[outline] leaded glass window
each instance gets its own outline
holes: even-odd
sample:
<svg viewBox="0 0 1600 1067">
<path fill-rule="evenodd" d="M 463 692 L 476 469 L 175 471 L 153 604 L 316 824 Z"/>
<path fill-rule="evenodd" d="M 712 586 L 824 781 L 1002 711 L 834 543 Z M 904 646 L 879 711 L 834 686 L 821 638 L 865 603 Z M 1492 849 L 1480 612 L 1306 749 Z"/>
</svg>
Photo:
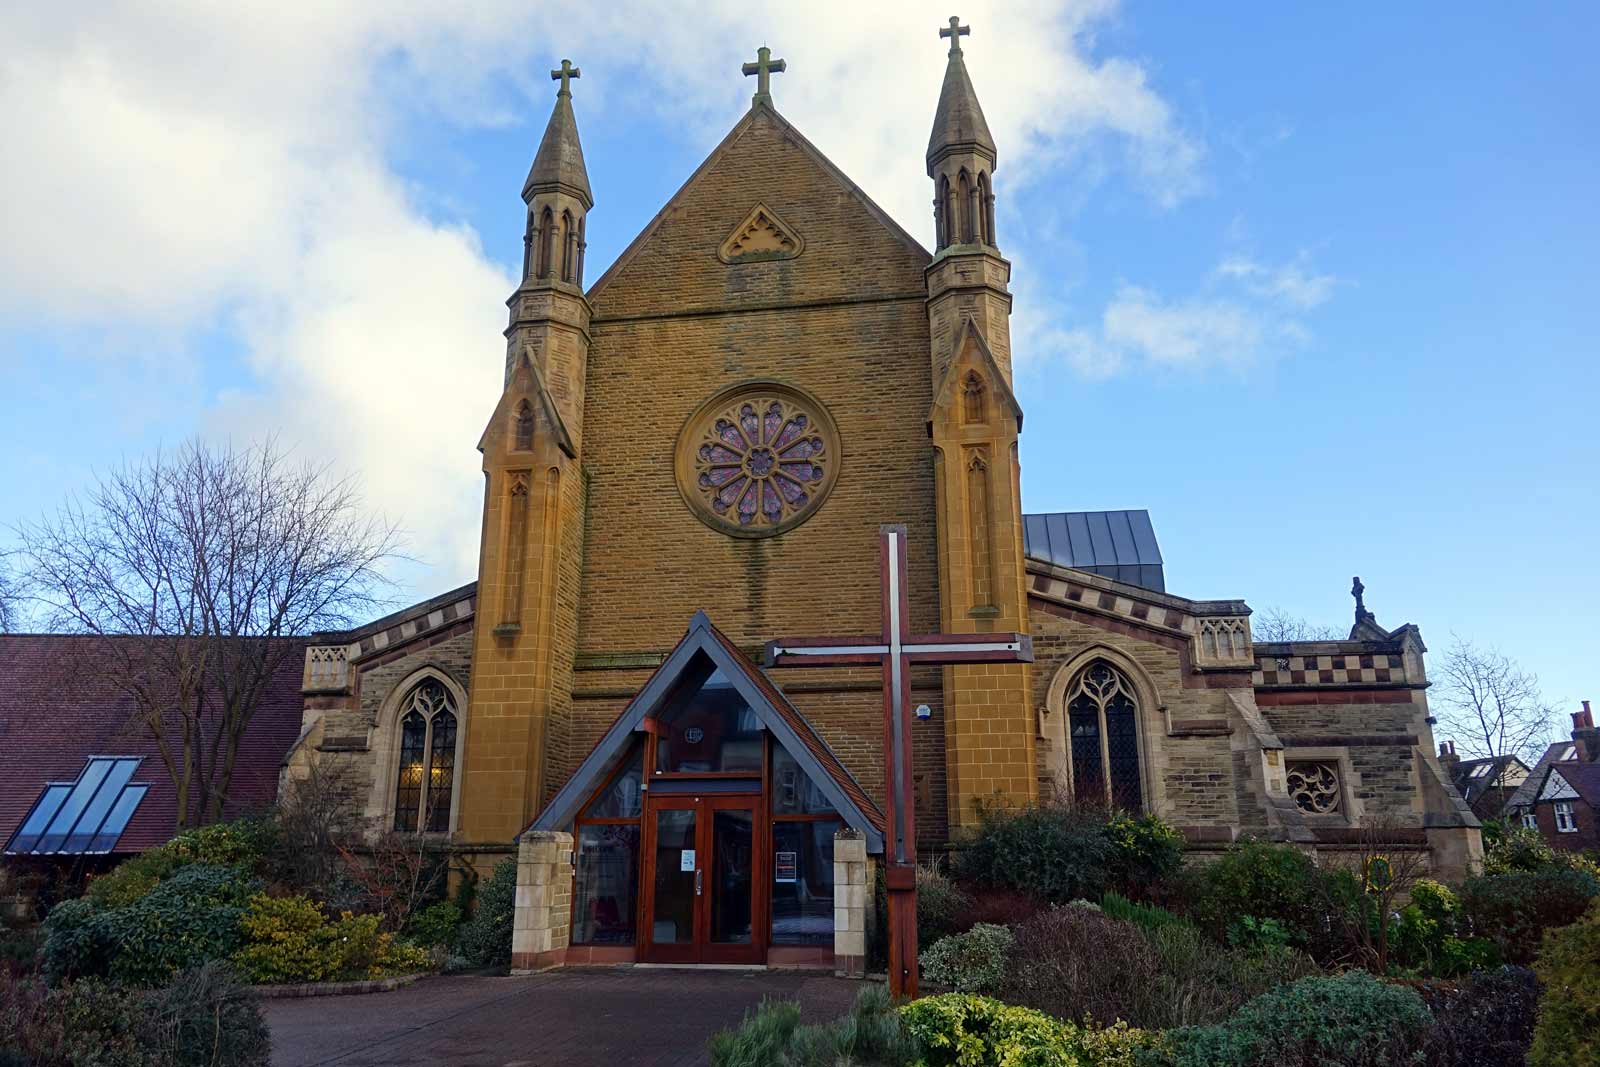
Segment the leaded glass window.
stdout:
<svg viewBox="0 0 1600 1067">
<path fill-rule="evenodd" d="M 394 827 L 400 831 L 447 832 L 450 828 L 450 817 L 457 765 L 458 721 L 454 699 L 444 685 L 435 679 L 427 679 L 409 691 L 402 702 L 399 725 L 399 759 L 395 794 Z"/>
<path fill-rule="evenodd" d="M 1080 673 L 1068 691 L 1066 705 L 1073 798 L 1080 803 L 1108 805 L 1134 813 L 1142 810 L 1142 796 L 1137 695 L 1127 676 L 1102 660 L 1096 660 Z"/>
</svg>

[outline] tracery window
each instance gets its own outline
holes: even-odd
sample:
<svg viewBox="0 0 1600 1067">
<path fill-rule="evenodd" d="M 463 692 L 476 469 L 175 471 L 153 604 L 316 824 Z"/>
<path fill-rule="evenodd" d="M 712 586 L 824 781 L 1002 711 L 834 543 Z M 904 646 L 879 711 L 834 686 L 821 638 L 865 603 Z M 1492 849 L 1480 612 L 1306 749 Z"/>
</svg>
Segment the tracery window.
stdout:
<svg viewBox="0 0 1600 1067">
<path fill-rule="evenodd" d="M 1341 810 L 1342 790 L 1338 765 L 1334 761 L 1319 760 L 1315 761 L 1291 761 L 1286 764 L 1286 781 L 1288 794 L 1302 810 L 1315 814 L 1332 814 Z"/>
<path fill-rule="evenodd" d="M 426 679 L 409 691 L 403 699 L 399 715 L 400 740 L 394 814 L 394 829 L 405 832 L 447 832 L 450 828 L 451 808 L 457 773 L 458 718 L 454 699 L 447 688 L 436 679 Z"/>
<path fill-rule="evenodd" d="M 1138 704 L 1136 691 L 1126 675 L 1103 660 L 1095 660 L 1080 673 L 1068 691 L 1066 706 L 1074 799 L 1080 803 L 1108 805 L 1133 813 L 1143 810 L 1138 732 Z"/>
<path fill-rule="evenodd" d="M 830 490 L 837 474 L 839 459 L 837 436 L 830 419 L 818 402 L 794 389 L 774 383 L 759 383 L 718 393 L 690 418 L 680 438 L 677 467 L 680 491 L 695 513 L 709 525 L 744 538 L 768 536 L 788 530 L 812 515 Z"/>
</svg>

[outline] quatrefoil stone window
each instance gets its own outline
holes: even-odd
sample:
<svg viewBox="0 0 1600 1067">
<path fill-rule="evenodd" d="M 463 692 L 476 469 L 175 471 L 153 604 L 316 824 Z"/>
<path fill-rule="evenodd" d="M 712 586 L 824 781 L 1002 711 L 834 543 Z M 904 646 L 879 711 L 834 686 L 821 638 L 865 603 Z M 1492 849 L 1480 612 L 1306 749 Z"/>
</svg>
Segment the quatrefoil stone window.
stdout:
<svg viewBox="0 0 1600 1067">
<path fill-rule="evenodd" d="M 814 514 L 836 481 L 841 456 L 837 432 L 830 416 L 815 398 L 795 388 L 775 382 L 755 382 L 726 389 L 705 402 L 685 424 L 677 445 L 676 472 L 680 492 L 696 516 L 713 528 L 740 538 L 767 537 L 790 530 Z"/>
<path fill-rule="evenodd" d="M 1286 782 L 1288 794 L 1302 810 L 1314 814 L 1331 814 L 1339 811 L 1342 791 L 1337 763 L 1330 761 L 1289 761 L 1286 766 Z"/>
</svg>

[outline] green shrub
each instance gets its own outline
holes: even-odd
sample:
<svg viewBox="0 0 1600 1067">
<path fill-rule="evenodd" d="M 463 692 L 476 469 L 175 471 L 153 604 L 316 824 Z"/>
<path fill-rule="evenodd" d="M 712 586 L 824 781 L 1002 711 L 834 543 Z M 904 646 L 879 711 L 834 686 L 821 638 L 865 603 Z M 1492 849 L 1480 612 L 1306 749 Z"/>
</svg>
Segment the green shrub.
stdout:
<svg viewBox="0 0 1600 1067">
<path fill-rule="evenodd" d="M 1289 944 L 1322 960 L 1335 960 L 1348 951 L 1344 934 L 1352 921 L 1360 922 L 1360 910 L 1367 906 L 1358 880 L 1349 871 L 1318 869 L 1309 856 L 1293 847 L 1248 838 L 1230 847 L 1221 857 L 1192 871 L 1189 877 L 1190 916 L 1217 941 L 1225 941 L 1246 915 L 1258 924 L 1269 919 L 1288 933 Z"/>
<path fill-rule="evenodd" d="M 452 901 L 438 901 L 426 908 L 412 914 L 407 923 L 406 936 L 417 945 L 427 948 L 438 946 L 449 946 L 453 944 L 462 918 L 461 908 Z"/>
<path fill-rule="evenodd" d="M 1537 1013 L 1539 986 L 1535 973 L 1527 968 L 1504 967 L 1477 972 L 1460 981 L 1425 981 L 1414 985 L 1436 1019 L 1426 1046 L 1425 1062 L 1431 1067 L 1524 1067 Z"/>
<path fill-rule="evenodd" d="M 336 922 L 328 922 L 320 905 L 304 897 L 273 898 L 260 893 L 252 897 L 240 923 L 247 943 L 235 953 L 234 959 L 252 981 L 270 984 L 364 980 L 424 970 L 429 963 L 426 952 L 379 930 L 380 917 L 374 914 L 355 916 L 346 911 Z"/>
<path fill-rule="evenodd" d="M 1165 1062 L 1176 1067 L 1393 1067 L 1404 1064 L 1420 1064 L 1433 1020 L 1421 997 L 1411 989 L 1381 982 L 1365 972 L 1355 971 L 1338 977 L 1303 979 L 1249 1001 L 1223 1024 L 1185 1028 L 1168 1033 L 1171 1051 Z"/>
<path fill-rule="evenodd" d="M 1410 903 L 1401 911 L 1390 932 L 1390 959 L 1398 969 L 1432 977 L 1450 977 L 1498 966 L 1499 954 L 1494 943 L 1484 938 L 1463 938 L 1458 935 L 1461 929 L 1461 909 L 1458 898 L 1448 887 L 1432 880 L 1421 880 L 1410 891 Z"/>
<path fill-rule="evenodd" d="M 106 938 L 104 928 L 95 922 L 99 911 L 89 898 L 61 901 L 51 909 L 43 925 L 44 938 L 40 951 L 41 974 L 52 984 L 76 978 L 103 976 L 107 974 L 116 946 Z"/>
<path fill-rule="evenodd" d="M 1113 851 L 1103 815 L 1052 805 L 1012 811 L 984 811 L 975 834 L 958 855 L 955 871 L 960 879 L 981 886 L 994 886 L 1018 890 L 1059 905 L 1077 899 L 1098 899 L 1108 887 L 1110 859 Z"/>
<path fill-rule="evenodd" d="M 147 1047 L 140 1031 L 146 1020 L 137 994 L 93 979 L 66 983 L 50 989 L 41 983 L 0 973 L 0 1061 L 31 1067 L 165 1067 L 163 1060 Z"/>
<path fill-rule="evenodd" d="M 1285 951 L 1253 955 L 1216 945 L 1187 923 L 1173 922 L 1145 929 L 1084 907 L 1068 906 L 1043 913 L 1014 930 L 1016 939 L 997 993 L 1003 1000 L 1043 1010 L 1062 1019 L 1079 1020 L 1087 1016 L 1104 1024 L 1118 1019 L 1138 1028 L 1159 1029 L 1220 1021 L 1252 997 L 1298 978 L 1319 973 L 1313 963 L 1302 954 Z"/>
<path fill-rule="evenodd" d="M 1171 925 L 1190 925 L 1188 921 L 1166 909 L 1146 904 L 1135 903 L 1115 892 L 1108 892 L 1100 899 L 1100 907 L 1107 917 L 1134 924 L 1148 931 Z"/>
<path fill-rule="evenodd" d="M 196 863 L 181 868 L 144 897 L 125 907 L 99 912 L 93 921 L 99 935 L 115 946 L 108 973 L 114 980 L 136 985 L 161 985 L 181 970 L 210 960 L 227 958 L 241 943 L 240 919 L 251 896 L 261 885 L 238 868 Z"/>
<path fill-rule="evenodd" d="M 1053 1067 L 1132 1067 L 1139 1050 L 1158 1048 L 1160 1036 L 1120 1025 L 1103 1030 L 1081 1028 L 1028 1008 L 1006 1004 L 991 998 L 955 993 L 922 998 L 900 1008 L 900 1014 L 911 1034 L 923 1047 L 923 1058 L 918 1062 L 933 1067 Z"/>
<path fill-rule="evenodd" d="M 1497 832 L 1489 833 L 1489 824 L 1485 824 L 1485 839 L 1484 874 L 1496 874 L 1517 871 L 1532 871 L 1557 863 L 1557 855 L 1537 829 L 1520 826 L 1501 827 Z"/>
<path fill-rule="evenodd" d="M 1104 832 L 1110 845 L 1107 861 L 1109 879 L 1114 886 L 1130 896 L 1145 896 L 1149 888 L 1173 876 L 1181 867 L 1184 855 L 1184 838 L 1178 830 L 1152 814 L 1133 815 L 1117 812 L 1106 823 Z"/>
<path fill-rule="evenodd" d="M 144 1001 L 145 1028 L 150 1034 L 150 1041 L 164 1053 L 163 1063 L 178 1067 L 267 1067 L 270 1061 L 270 1036 L 259 1003 L 241 983 L 240 976 L 226 961 L 212 961 L 179 973 L 169 985 L 147 995 Z"/>
<path fill-rule="evenodd" d="M 1506 961 L 1519 964 L 1531 963 L 1545 931 L 1576 922 L 1600 891 L 1600 880 L 1586 872 L 1564 865 L 1551 865 L 1531 871 L 1516 871 L 1470 878 L 1459 894 L 1462 915 L 1466 928 L 1474 935 L 1492 940 Z"/>
<path fill-rule="evenodd" d="M 967 993 L 993 993 L 1003 978 L 1007 956 L 1016 941 L 1008 927 L 990 924 L 977 924 L 967 932 L 946 937 L 922 952 L 919 959 L 922 980 L 933 985 Z"/>
<path fill-rule="evenodd" d="M 272 849 L 279 833 L 274 821 L 263 818 L 249 818 L 207 825 L 185 831 L 166 843 L 125 861 L 108 873 L 91 880 L 87 894 L 99 907 L 107 909 L 127 906 L 141 899 L 181 868 L 194 864 L 241 868 L 250 873 L 256 872 Z"/>
<path fill-rule="evenodd" d="M 961 921 L 964 913 L 970 908 L 972 901 L 939 867 L 931 865 L 919 865 L 916 876 L 918 941 L 920 946 L 929 947 L 942 938 L 968 928 Z"/>
<path fill-rule="evenodd" d="M 1545 986 L 1528 1061 L 1529 1067 L 1597 1067 L 1600 1063 L 1600 903 L 1595 903 L 1579 921 L 1546 934 L 1534 968 Z"/>
<path fill-rule="evenodd" d="M 476 888 L 476 907 L 471 917 L 461 926 L 458 941 L 459 952 L 474 966 L 480 968 L 504 966 L 510 962 L 512 931 L 514 919 L 517 872 L 516 858 L 508 857 L 497 865 L 489 878 Z"/>
<path fill-rule="evenodd" d="M 800 1006 L 794 1002 L 766 1001 L 752 1013 L 747 1013 L 740 1028 L 722 1031 L 710 1040 L 712 1067 L 833 1067 L 856 1064 L 878 1067 L 907 1067 L 918 1060 L 918 1047 L 893 1009 L 886 988 L 877 984 L 862 988 L 849 1014 L 831 1022 L 812 1026 L 800 1026 Z"/>
</svg>

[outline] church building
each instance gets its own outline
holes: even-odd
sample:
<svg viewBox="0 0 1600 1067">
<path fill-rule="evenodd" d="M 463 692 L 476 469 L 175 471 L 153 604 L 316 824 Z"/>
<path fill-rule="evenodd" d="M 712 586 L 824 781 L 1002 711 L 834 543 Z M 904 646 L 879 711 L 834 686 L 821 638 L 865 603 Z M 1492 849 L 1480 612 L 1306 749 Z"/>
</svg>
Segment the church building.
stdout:
<svg viewBox="0 0 1600 1067">
<path fill-rule="evenodd" d="M 760 49 L 752 106 L 615 262 L 589 281 L 584 232 L 595 201 L 580 142 L 569 62 L 553 73 L 560 91 L 526 180 L 523 278 L 509 299 L 502 394 L 484 397 L 482 538 L 478 581 L 351 632 L 319 635 L 306 653 L 304 730 L 285 767 L 286 790 L 313 772 L 337 779 L 374 830 L 428 833 L 480 873 L 512 854 L 520 861 L 514 967 L 610 962 L 765 964 L 862 970 L 872 874 L 886 843 L 885 674 L 878 666 L 763 667 L 766 644 L 791 637 L 869 637 L 885 631 L 881 539 L 903 551 L 905 623 L 914 634 L 1025 635 L 1032 661 L 915 665 L 908 676 L 916 846 L 927 856 L 955 845 L 986 808 L 1060 800 L 1160 814 L 1202 855 L 1249 834 L 1293 843 L 1332 863 L 1381 832 L 1388 847 L 1426 852 L 1438 877 L 1461 878 L 1481 860 L 1478 825 L 1435 756 L 1422 641 L 1416 626 L 1380 627 L 1359 596 L 1348 641 L 1256 644 L 1244 599 L 1194 600 L 1170 592 L 1146 512 L 1024 513 L 1019 474 L 1025 399 L 1013 391 L 1010 265 L 997 230 L 993 178 L 1001 158 L 963 61 L 962 28 L 953 21 L 926 154 L 934 247 L 907 233 L 775 108 L 769 79 L 785 65 Z"/>
</svg>

